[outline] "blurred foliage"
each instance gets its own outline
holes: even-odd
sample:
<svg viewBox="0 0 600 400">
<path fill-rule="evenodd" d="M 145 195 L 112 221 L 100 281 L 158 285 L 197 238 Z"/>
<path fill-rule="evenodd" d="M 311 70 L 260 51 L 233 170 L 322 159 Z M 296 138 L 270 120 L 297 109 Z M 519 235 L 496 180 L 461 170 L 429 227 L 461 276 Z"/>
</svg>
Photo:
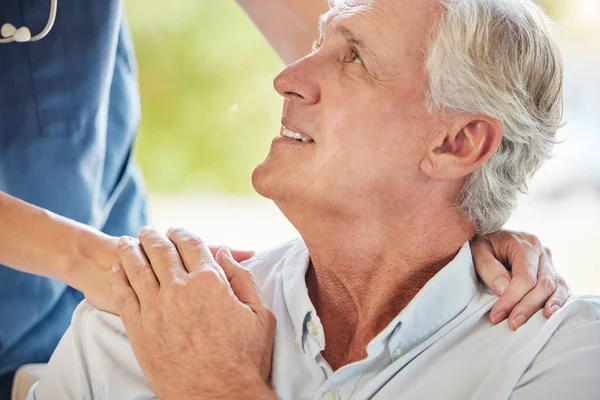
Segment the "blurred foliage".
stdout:
<svg viewBox="0 0 600 400">
<path fill-rule="evenodd" d="M 549 13 L 551 17 L 556 18 L 564 13 L 570 0 L 533 0 L 545 9 Z"/>
<path fill-rule="evenodd" d="M 216 191 L 251 191 L 250 170 L 265 157 L 271 139 L 278 134 L 282 100 L 272 87 L 272 80 L 283 65 L 255 27 L 233 0 L 206 1 L 178 0 L 151 2 L 143 0 L 125 0 L 127 12 L 138 61 L 142 109 L 142 125 L 136 151 L 136 156 L 151 191 L 207 190 Z"/>
<path fill-rule="evenodd" d="M 139 65 L 139 80 L 142 99 L 142 124 L 136 154 L 150 190 L 164 192 L 187 190 L 201 190 L 239 192 L 251 192 L 250 171 L 266 156 L 270 141 L 278 132 L 282 101 L 272 87 L 272 79 L 283 65 L 256 28 L 233 0 L 178 0 L 151 2 L 143 0 L 125 0 L 129 22 L 132 33 Z M 541 5 L 554 15 L 561 12 L 561 5 L 568 0 L 540 0 Z"/>
</svg>

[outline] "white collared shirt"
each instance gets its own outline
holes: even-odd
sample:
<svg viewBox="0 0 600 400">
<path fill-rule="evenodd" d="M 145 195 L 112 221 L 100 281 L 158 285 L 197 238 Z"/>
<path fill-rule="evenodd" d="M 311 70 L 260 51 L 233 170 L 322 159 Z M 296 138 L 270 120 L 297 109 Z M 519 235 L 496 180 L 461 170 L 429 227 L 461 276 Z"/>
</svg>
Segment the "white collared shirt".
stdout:
<svg viewBox="0 0 600 400">
<path fill-rule="evenodd" d="M 489 311 L 498 298 L 477 281 L 468 242 L 463 246 L 455 258 L 426 284 L 398 316 L 367 345 L 367 358 L 333 371 L 321 354 L 326 345 L 323 328 L 306 288 L 305 277 L 309 264 L 308 250 L 299 238 L 271 251 L 256 256 L 244 264 L 255 274 L 265 300 L 278 320 L 274 346 L 270 385 L 280 399 L 362 400 L 369 399 L 600 399 L 600 298 L 593 296 L 575 296 L 548 321 L 540 311 L 516 332 L 511 332 L 506 321 L 494 327 L 489 321 Z M 75 312 L 71 326 L 61 341 L 36 389 L 31 392 L 30 399 L 155 399 L 136 361 L 119 317 L 99 311 L 84 301 Z"/>
</svg>

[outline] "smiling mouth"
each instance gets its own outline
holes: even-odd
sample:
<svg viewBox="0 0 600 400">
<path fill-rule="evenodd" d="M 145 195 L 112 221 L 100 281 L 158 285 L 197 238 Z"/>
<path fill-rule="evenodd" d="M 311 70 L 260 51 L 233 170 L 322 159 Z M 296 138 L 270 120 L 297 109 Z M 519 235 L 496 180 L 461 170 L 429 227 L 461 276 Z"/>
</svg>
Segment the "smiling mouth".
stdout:
<svg viewBox="0 0 600 400">
<path fill-rule="evenodd" d="M 285 127 L 280 135 L 286 137 L 307 143 L 313 142 L 313 140 L 297 132 L 292 131 L 286 128 Z"/>
</svg>

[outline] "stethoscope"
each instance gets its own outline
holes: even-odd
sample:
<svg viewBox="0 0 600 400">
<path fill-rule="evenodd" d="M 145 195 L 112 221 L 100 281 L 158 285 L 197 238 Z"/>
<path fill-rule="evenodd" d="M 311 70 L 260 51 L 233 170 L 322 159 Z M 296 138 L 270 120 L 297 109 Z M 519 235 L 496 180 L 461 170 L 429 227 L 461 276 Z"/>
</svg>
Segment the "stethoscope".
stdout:
<svg viewBox="0 0 600 400">
<path fill-rule="evenodd" d="M 45 37 L 51 30 L 55 21 L 57 9 L 57 0 L 50 0 L 50 12 L 47 24 L 39 34 L 32 36 L 29 28 L 24 26 L 17 29 L 11 23 L 6 23 L 1 27 L 0 32 L 1 37 L 0 40 L 0 44 L 15 42 L 32 42 L 37 41 Z"/>
</svg>

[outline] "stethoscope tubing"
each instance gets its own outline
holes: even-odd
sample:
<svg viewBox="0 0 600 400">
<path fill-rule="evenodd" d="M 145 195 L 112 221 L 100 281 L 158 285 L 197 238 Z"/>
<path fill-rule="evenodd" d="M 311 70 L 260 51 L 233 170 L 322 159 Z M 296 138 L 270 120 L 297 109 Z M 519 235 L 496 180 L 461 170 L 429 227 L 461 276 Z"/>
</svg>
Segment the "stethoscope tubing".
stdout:
<svg viewBox="0 0 600 400">
<path fill-rule="evenodd" d="M 38 41 L 44 38 L 51 30 L 55 22 L 57 10 L 57 0 L 50 0 L 50 11 L 48 20 L 46 25 L 42 31 L 38 34 L 30 38 L 27 42 L 33 42 Z M 15 42 L 14 35 L 6 38 L 0 38 L 0 44 Z"/>
</svg>

